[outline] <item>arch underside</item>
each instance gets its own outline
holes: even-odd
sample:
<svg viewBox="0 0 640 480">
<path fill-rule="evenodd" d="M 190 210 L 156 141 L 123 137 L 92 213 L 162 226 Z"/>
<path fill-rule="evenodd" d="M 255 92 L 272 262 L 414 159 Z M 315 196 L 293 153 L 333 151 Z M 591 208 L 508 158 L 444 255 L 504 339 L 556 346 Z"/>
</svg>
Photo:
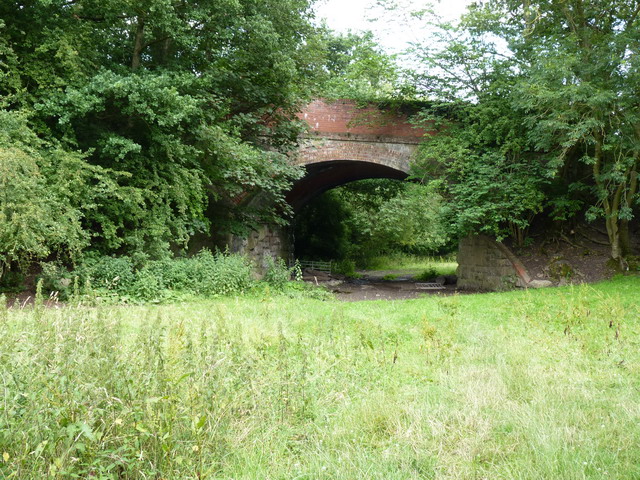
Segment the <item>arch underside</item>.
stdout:
<svg viewBox="0 0 640 480">
<path fill-rule="evenodd" d="M 354 181 L 373 178 L 386 178 L 400 180 L 407 179 L 408 173 L 382 164 L 364 161 L 348 160 L 334 160 L 332 161 L 324 161 L 305 165 L 306 173 L 302 179 L 295 183 L 292 189 L 286 197 L 289 203 L 296 212 L 308 202 L 326 191 L 344 184 Z"/>
</svg>

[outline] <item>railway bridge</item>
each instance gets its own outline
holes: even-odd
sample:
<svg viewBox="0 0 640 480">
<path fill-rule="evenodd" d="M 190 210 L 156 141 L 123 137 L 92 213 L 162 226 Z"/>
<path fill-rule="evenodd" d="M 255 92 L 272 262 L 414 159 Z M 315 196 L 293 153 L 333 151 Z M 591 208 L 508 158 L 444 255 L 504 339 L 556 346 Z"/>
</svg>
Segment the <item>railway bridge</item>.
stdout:
<svg viewBox="0 0 640 480">
<path fill-rule="evenodd" d="M 300 148 L 292 158 L 293 163 L 304 166 L 307 174 L 294 185 L 286 197 L 295 212 L 312 199 L 326 191 L 349 182 L 371 178 L 388 178 L 402 180 L 408 177 L 411 161 L 424 137 L 434 133 L 412 125 L 407 114 L 373 105 L 361 106 L 352 100 L 334 100 L 316 99 L 300 112 L 299 118 L 308 124 L 308 130 L 300 142 Z M 474 236 L 460 240 L 458 255 L 458 285 L 462 288 L 489 290 L 505 289 L 529 284 L 530 278 L 522 264 L 506 246 L 484 236 Z M 245 252 L 260 263 L 268 256 L 290 257 L 291 247 L 288 237 L 282 229 L 271 226 L 265 226 L 244 239 L 234 239 L 233 250 Z"/>
</svg>

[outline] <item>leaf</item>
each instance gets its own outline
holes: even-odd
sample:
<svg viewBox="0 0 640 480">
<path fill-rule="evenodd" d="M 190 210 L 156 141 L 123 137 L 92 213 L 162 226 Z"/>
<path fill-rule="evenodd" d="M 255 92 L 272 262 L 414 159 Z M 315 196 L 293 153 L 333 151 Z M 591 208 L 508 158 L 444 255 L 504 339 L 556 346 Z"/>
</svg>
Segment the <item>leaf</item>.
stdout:
<svg viewBox="0 0 640 480">
<path fill-rule="evenodd" d="M 96 440 L 96 437 L 89 425 L 84 422 L 83 422 L 81 423 L 80 424 L 80 429 L 84 436 L 89 440 L 93 442 L 97 441 Z"/>
</svg>

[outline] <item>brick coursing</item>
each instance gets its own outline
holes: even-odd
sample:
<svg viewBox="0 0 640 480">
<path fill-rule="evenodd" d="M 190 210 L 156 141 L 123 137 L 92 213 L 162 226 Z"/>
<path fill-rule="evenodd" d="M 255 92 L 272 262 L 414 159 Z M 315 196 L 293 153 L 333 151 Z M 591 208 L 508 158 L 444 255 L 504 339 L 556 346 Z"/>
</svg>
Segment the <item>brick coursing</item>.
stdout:
<svg viewBox="0 0 640 480">
<path fill-rule="evenodd" d="M 353 100 L 342 100 L 330 101 L 318 99 L 311 103 L 299 114 L 299 118 L 307 122 L 309 126 L 309 132 L 302 141 L 300 148 L 293 158 L 294 163 L 303 165 L 338 160 L 352 160 L 384 165 L 406 173 L 408 172 L 410 161 L 421 141 L 428 132 L 410 124 L 406 115 L 381 110 L 374 106 L 359 108 Z"/>
<path fill-rule="evenodd" d="M 409 121 L 408 116 L 389 111 L 385 111 L 371 105 L 360 109 L 354 100 L 340 100 L 330 101 L 322 99 L 317 99 L 312 102 L 299 114 L 299 118 L 307 122 L 312 132 L 329 133 L 342 133 L 391 136 L 397 137 L 420 138 L 427 132 L 423 129 L 414 127 Z"/>
<path fill-rule="evenodd" d="M 318 137 L 305 139 L 302 143 L 293 163 L 304 165 L 329 161 L 342 160 L 349 160 L 360 161 L 383 165 L 408 173 L 410 161 L 418 146 L 414 144 L 406 144 L 387 142 L 365 142 L 346 139 L 340 140 L 332 138 L 323 138 Z"/>
</svg>

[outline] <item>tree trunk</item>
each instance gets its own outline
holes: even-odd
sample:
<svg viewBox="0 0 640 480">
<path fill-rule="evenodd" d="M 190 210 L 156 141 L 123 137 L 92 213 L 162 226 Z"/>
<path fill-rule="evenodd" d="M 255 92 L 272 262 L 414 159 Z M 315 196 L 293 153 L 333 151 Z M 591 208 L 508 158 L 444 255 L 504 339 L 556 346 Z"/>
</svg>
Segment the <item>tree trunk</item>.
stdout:
<svg viewBox="0 0 640 480">
<path fill-rule="evenodd" d="M 619 260 L 621 257 L 621 251 L 620 234 L 618 222 L 617 218 L 613 217 L 607 217 L 606 223 L 607 231 L 611 247 L 611 257 L 615 260 Z"/>
<path fill-rule="evenodd" d="M 619 226 L 620 244 L 621 256 L 626 257 L 631 254 L 631 244 L 629 230 L 629 220 L 621 220 Z"/>
<path fill-rule="evenodd" d="M 637 161 L 637 157 L 634 165 L 631 167 L 629 175 L 629 186 L 625 196 L 624 201 L 628 209 L 632 211 L 636 193 L 638 188 L 638 173 L 636 169 Z M 631 244 L 629 230 L 629 220 L 624 219 L 620 221 L 620 230 L 621 252 L 624 258 L 625 257 L 631 254 Z"/>
<path fill-rule="evenodd" d="M 135 37 L 131 65 L 132 70 L 136 70 L 140 67 L 141 63 L 141 56 L 144 44 L 144 32 L 145 24 L 144 17 L 138 17 L 138 20 Z"/>
<path fill-rule="evenodd" d="M 166 65 L 168 63 L 171 44 L 171 38 L 167 38 L 162 42 L 161 55 L 161 63 L 162 65 Z"/>
</svg>

